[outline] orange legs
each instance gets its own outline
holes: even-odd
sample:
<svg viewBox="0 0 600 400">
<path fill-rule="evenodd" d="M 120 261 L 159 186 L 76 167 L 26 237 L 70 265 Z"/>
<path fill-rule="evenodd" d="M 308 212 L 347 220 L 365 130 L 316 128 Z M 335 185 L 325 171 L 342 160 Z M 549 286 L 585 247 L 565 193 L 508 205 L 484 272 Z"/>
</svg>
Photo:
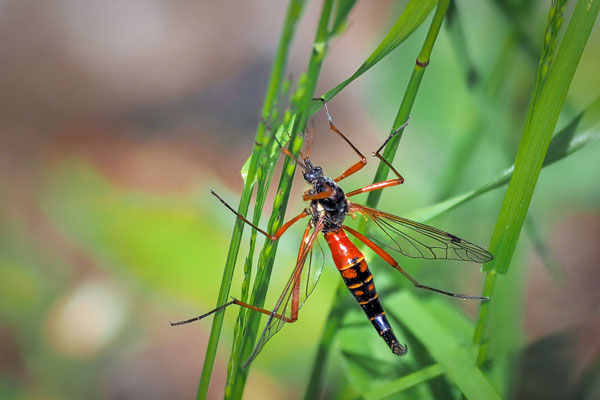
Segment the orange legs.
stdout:
<svg viewBox="0 0 600 400">
<path fill-rule="evenodd" d="M 374 156 L 380 159 L 380 161 L 387 165 L 390 169 L 398 178 L 375 183 L 353 191 L 345 195 L 349 197 L 362 193 L 398 185 L 403 183 L 404 179 L 398 172 L 380 153 L 388 142 L 398 133 L 402 131 L 408 124 L 408 119 L 404 124 L 394 131 L 389 136 L 375 153 Z M 328 109 L 327 102 L 321 98 L 316 98 L 313 100 L 318 100 L 323 102 L 331 130 L 338 134 L 358 155 L 362 159 L 351 166 L 343 173 L 333 181 L 338 182 L 347 177 L 357 172 L 367 164 L 367 161 L 363 154 L 354 146 L 346 136 L 341 133 L 333 123 Z"/>
<path fill-rule="evenodd" d="M 389 187 L 398 185 L 403 183 L 405 179 L 401 178 L 389 180 L 384 181 L 375 183 L 353 191 L 348 193 L 346 193 L 346 197 L 350 197 L 358 194 L 368 192 L 370 191 L 383 189 Z"/>
<path fill-rule="evenodd" d="M 428 290 L 449 296 L 466 299 L 474 299 L 484 301 L 489 301 L 488 297 L 458 294 L 438 289 L 421 284 L 398 265 L 394 258 L 374 242 L 357 231 L 345 225 L 342 228 L 351 234 L 366 245 L 389 264 L 405 276 L 408 280 L 412 282 L 415 287 Z"/>
<path fill-rule="evenodd" d="M 333 123 L 331 116 L 328 109 L 327 102 L 322 98 L 315 98 L 312 100 L 318 100 L 323 102 L 328 119 L 329 123 L 330 129 L 339 135 L 354 151 L 361 159 L 361 160 L 356 163 L 349 168 L 339 176 L 333 180 L 336 182 L 338 182 L 355 173 L 361 169 L 367 164 L 367 160 L 363 154 L 359 151 L 345 135 L 341 133 Z"/>
<path fill-rule="evenodd" d="M 328 189 L 322 192 L 311 195 L 307 195 L 306 192 L 303 196 L 303 200 L 306 201 L 316 200 L 323 199 L 327 198 L 335 194 L 334 188 L 328 187 Z"/>
<path fill-rule="evenodd" d="M 206 313 L 196 317 L 177 322 L 170 322 L 170 326 L 175 326 L 187 324 L 200 320 L 232 305 L 237 305 L 268 315 L 286 322 L 292 323 L 297 321 L 300 304 L 299 303 L 299 292 L 300 281 L 299 277 L 302 269 L 300 262 L 305 253 L 307 239 L 309 236 L 311 225 L 307 224 L 302 240 L 296 268 L 293 275 L 298 277 L 293 280 L 293 288 L 291 294 L 291 303 L 290 318 L 278 313 L 254 306 L 234 298 L 229 302 L 222 305 Z M 295 222 L 301 218 L 298 216 L 282 226 L 278 232 L 282 233 Z M 216 196 L 229 208 L 231 209 L 216 193 L 211 192 Z"/>
<path fill-rule="evenodd" d="M 233 298 L 233 300 L 218 307 L 202 315 L 186 320 L 175 322 L 169 322 L 171 326 L 175 326 L 182 325 L 194 322 L 202 319 L 224 309 L 233 304 L 237 305 L 256 311 L 260 312 L 267 315 L 271 315 L 273 313 L 265 309 L 259 308 L 243 302 Z M 297 318 L 293 319 L 293 320 L 284 316 L 278 314 L 274 314 L 274 317 L 285 321 L 286 322 L 296 322 Z"/>
<path fill-rule="evenodd" d="M 277 230 L 275 234 L 273 235 L 268 234 L 268 233 L 255 225 L 250 221 L 246 218 L 240 214 L 227 203 L 222 197 L 212 190 L 211 189 L 211 193 L 216 197 L 230 210 L 240 219 L 249 225 L 256 230 L 264 235 L 271 240 L 274 241 L 278 240 L 288 228 L 299 220 L 309 215 L 306 210 L 301 213 L 287 222 Z"/>
</svg>

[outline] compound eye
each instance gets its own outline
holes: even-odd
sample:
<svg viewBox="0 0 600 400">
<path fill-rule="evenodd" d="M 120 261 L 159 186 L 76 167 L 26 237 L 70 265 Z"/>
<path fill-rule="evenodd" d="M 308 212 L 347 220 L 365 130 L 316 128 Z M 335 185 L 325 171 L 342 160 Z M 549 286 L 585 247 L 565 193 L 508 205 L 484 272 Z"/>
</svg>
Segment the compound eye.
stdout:
<svg viewBox="0 0 600 400">
<path fill-rule="evenodd" d="M 318 166 L 314 168 L 314 170 L 316 173 L 317 174 L 321 174 L 322 172 L 322 168 Z"/>
</svg>

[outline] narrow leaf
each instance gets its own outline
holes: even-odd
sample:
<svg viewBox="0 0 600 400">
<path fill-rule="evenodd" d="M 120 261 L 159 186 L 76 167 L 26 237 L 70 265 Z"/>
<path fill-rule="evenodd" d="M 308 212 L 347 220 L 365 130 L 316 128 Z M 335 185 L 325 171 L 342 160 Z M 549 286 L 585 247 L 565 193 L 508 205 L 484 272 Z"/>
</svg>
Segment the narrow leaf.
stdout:
<svg viewBox="0 0 600 400">
<path fill-rule="evenodd" d="M 325 93 L 322 97 L 329 101 L 332 98 L 347 86 L 380 61 L 400 44 L 421 25 L 437 3 L 435 0 L 410 0 L 406 7 L 395 24 L 383 40 L 375 50 L 351 77 L 339 84 L 334 88 Z M 321 107 L 323 103 L 316 103 L 313 107 L 313 113 Z"/>
<path fill-rule="evenodd" d="M 403 391 L 434 378 L 443 374 L 444 370 L 438 363 L 419 370 L 413 373 L 392 381 L 376 389 L 372 390 L 368 393 L 362 396 L 362 399 L 367 400 L 376 400 L 388 398 Z"/>
<path fill-rule="evenodd" d="M 398 310 L 410 310 L 410 312 L 399 312 L 391 311 L 392 315 L 406 325 L 423 344 L 443 370 L 449 380 L 455 383 L 467 399 L 500 399 L 495 390 L 480 370 L 474 365 L 475 361 L 471 349 L 458 342 L 453 333 L 448 331 L 446 326 L 438 322 L 435 315 L 408 291 L 404 291 L 392 299 Z"/>
</svg>

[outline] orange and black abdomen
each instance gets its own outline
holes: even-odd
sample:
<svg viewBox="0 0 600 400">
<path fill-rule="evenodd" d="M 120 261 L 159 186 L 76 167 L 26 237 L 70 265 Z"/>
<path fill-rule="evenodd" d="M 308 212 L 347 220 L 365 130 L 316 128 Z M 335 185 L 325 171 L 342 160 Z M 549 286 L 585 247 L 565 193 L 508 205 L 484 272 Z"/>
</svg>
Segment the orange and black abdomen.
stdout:
<svg viewBox="0 0 600 400">
<path fill-rule="evenodd" d="M 373 278 L 363 254 L 360 251 L 349 239 L 345 233 L 341 230 L 337 233 L 333 232 L 325 233 L 325 238 L 330 248 L 335 263 L 343 278 L 346 285 L 378 332 L 384 339 L 393 352 L 398 355 L 402 355 L 406 354 L 407 349 L 399 343 L 390 326 L 378 297 Z"/>
</svg>

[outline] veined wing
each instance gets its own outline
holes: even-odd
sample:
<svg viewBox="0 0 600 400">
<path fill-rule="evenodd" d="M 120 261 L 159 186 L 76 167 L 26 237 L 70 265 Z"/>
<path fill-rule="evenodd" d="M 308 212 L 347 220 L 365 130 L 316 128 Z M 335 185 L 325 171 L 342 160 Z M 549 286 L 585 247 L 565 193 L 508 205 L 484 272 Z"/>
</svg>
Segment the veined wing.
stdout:
<svg viewBox="0 0 600 400">
<path fill-rule="evenodd" d="M 305 230 L 299 252 L 296 265 L 289 280 L 268 319 L 265 327 L 251 355 L 244 365 L 245 367 L 256 358 L 268 340 L 282 328 L 286 322 L 294 322 L 298 317 L 299 310 L 313 290 L 321 274 L 322 270 L 324 257 L 321 245 L 317 242 L 317 238 L 323 227 L 323 220 L 319 220 L 313 228 L 310 222 Z"/>
<path fill-rule="evenodd" d="M 474 244 L 456 236 L 432 227 L 381 211 L 353 203 L 350 206 L 350 212 L 358 212 L 368 218 L 368 232 L 374 241 L 387 248 L 391 249 L 409 257 L 431 259 L 447 259 L 485 263 L 490 261 L 494 258 L 488 251 Z"/>
</svg>

